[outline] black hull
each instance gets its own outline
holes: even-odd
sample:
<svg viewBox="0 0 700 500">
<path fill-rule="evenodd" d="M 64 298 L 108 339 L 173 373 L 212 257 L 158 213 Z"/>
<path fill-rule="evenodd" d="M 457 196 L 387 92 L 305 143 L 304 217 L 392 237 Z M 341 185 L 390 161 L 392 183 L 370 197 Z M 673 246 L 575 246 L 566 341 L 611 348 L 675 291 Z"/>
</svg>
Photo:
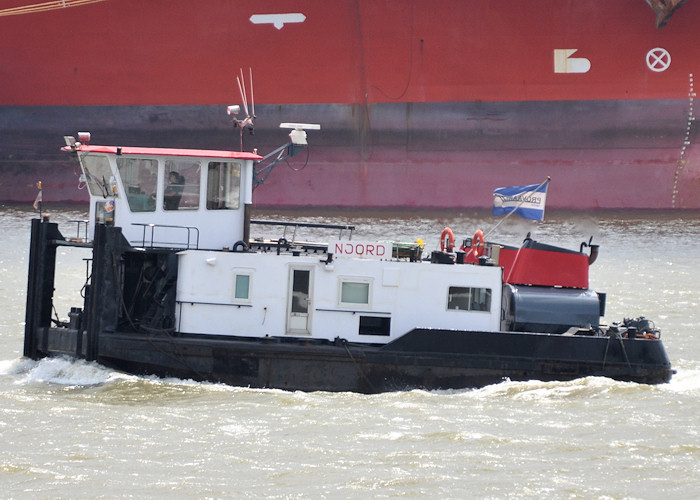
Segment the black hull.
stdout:
<svg viewBox="0 0 700 500">
<path fill-rule="evenodd" d="M 128 373 L 208 381 L 248 387 L 311 391 L 346 391 L 373 393 L 419 388 L 428 390 L 474 388 L 509 380 L 565 381 L 588 376 L 602 376 L 624 381 L 653 384 L 669 382 L 673 372 L 662 343 L 654 340 L 519 333 L 468 332 L 421 329 L 415 330 L 387 346 L 365 346 L 348 344 L 343 341 L 316 343 L 287 339 L 250 339 L 192 335 L 152 335 L 140 333 L 103 333 L 99 335 L 96 362 Z M 35 339 L 42 347 L 36 356 L 80 353 L 77 330 L 41 329 Z"/>
</svg>

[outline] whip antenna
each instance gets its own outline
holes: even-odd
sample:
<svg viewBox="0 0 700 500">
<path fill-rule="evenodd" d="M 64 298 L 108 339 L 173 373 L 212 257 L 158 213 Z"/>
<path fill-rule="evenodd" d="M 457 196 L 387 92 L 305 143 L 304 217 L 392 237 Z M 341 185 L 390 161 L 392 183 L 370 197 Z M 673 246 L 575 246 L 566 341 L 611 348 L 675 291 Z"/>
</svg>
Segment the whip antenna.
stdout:
<svg viewBox="0 0 700 500">
<path fill-rule="evenodd" d="M 240 127 L 240 150 L 243 151 L 243 129 L 248 128 L 250 134 L 253 135 L 254 131 L 253 122 L 255 118 L 254 107 L 252 68 L 249 68 L 250 87 L 251 99 L 251 106 L 252 116 L 249 111 L 246 87 L 243 71 L 241 67 L 240 73 L 236 78 L 241 98 L 243 109 L 245 113 L 245 117 L 241 119 L 236 117 L 240 111 L 241 106 L 237 105 L 227 106 L 227 113 L 233 116 L 234 126 Z"/>
</svg>

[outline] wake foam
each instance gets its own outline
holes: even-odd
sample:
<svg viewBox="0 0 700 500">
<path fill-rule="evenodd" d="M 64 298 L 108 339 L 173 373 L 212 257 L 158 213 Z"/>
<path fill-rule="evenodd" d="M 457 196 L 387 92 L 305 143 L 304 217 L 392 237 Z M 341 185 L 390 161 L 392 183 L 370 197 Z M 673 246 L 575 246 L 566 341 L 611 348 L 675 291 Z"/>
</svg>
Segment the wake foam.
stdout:
<svg viewBox="0 0 700 500">
<path fill-rule="evenodd" d="M 670 383 L 666 387 L 671 391 L 681 393 L 696 392 L 700 392 L 700 369 L 683 369 L 679 368 L 677 373 L 672 378 Z"/>
<path fill-rule="evenodd" d="M 143 384 L 154 387 L 170 387 L 191 388 L 212 391 L 244 390 L 246 388 L 237 388 L 220 384 L 194 381 L 190 379 L 162 378 L 152 375 L 138 376 L 112 370 L 97 363 L 68 357 L 51 357 L 35 361 L 24 357 L 0 361 L 0 376 L 8 376 L 14 378 L 14 384 L 22 385 L 54 384 L 64 386 L 90 387 L 115 383 L 121 385 L 125 383 L 130 386 Z"/>
<path fill-rule="evenodd" d="M 103 384 L 117 378 L 121 375 L 96 363 L 61 357 L 45 358 L 38 361 L 34 361 L 27 358 L 21 358 L 0 362 L 0 374 L 17 376 L 15 383 L 20 385 L 41 384 L 46 383 L 69 386 L 93 386 Z"/>
</svg>

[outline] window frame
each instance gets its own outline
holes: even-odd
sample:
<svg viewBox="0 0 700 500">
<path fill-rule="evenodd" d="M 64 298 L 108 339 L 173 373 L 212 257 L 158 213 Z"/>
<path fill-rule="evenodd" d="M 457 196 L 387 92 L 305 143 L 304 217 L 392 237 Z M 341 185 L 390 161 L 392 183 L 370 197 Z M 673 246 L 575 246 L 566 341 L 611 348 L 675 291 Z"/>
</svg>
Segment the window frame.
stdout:
<svg viewBox="0 0 700 500">
<path fill-rule="evenodd" d="M 86 154 L 80 158 L 81 166 L 84 175 L 85 183 L 89 192 L 92 196 L 104 198 L 105 199 L 114 197 L 114 193 L 112 189 L 115 177 L 110 159 L 105 155 Z"/>
<path fill-rule="evenodd" d="M 391 333 L 391 316 L 378 315 L 374 315 L 370 314 L 359 314 L 358 335 L 364 336 L 385 337 L 390 337 Z M 380 324 L 376 327 L 376 323 Z M 375 324 L 367 324 L 369 323 L 375 323 Z"/>
<path fill-rule="evenodd" d="M 159 183 L 158 179 L 160 167 L 160 163 L 158 159 L 154 158 L 143 158 L 128 156 L 121 156 L 116 158 L 116 170 L 122 184 L 125 196 L 130 212 L 135 213 L 152 213 L 156 211 L 156 202 Z M 144 178 L 144 174 L 150 177 L 148 179 Z"/>
<path fill-rule="evenodd" d="M 486 313 L 490 313 L 492 305 L 493 291 L 490 287 L 486 287 L 464 286 L 460 285 L 449 285 L 447 289 L 447 295 L 446 310 L 451 311 Z M 450 298 L 457 293 L 456 289 L 466 291 L 468 291 L 467 308 L 451 307 L 451 305 L 458 305 L 456 300 Z M 475 292 L 482 292 L 486 294 L 485 307 L 487 308 L 474 308 L 474 305 L 481 304 L 483 301 L 475 301 Z"/>
<path fill-rule="evenodd" d="M 373 293 L 373 279 L 364 277 L 338 277 L 338 294 L 337 298 L 339 306 L 344 307 L 354 308 L 369 309 L 372 303 Z M 343 300 L 343 289 L 346 284 L 351 285 L 365 285 L 367 290 L 367 302 L 352 302 Z"/>
<path fill-rule="evenodd" d="M 233 301 L 236 302 L 250 303 L 252 294 L 253 274 L 250 270 L 241 270 L 233 269 Z M 238 288 L 238 281 L 239 277 L 247 277 L 248 281 L 247 288 L 247 294 L 246 298 L 237 296 Z"/>
<path fill-rule="evenodd" d="M 161 183 L 164 193 L 168 184 L 168 178 L 171 172 L 177 172 L 183 182 L 178 205 L 175 209 L 165 209 L 165 199 L 161 204 L 161 210 L 171 213 L 179 211 L 198 211 L 202 206 L 202 199 L 201 186 L 202 182 L 201 175 L 201 171 L 203 167 L 203 159 L 184 157 L 169 157 L 164 159 Z"/>
<path fill-rule="evenodd" d="M 206 182 L 204 206 L 208 210 L 240 210 L 242 202 L 242 191 L 241 184 L 244 167 L 243 162 L 231 160 L 233 161 L 208 161 L 206 164 Z M 217 194 L 222 188 L 226 188 L 221 199 Z M 213 173 L 215 170 L 218 174 L 215 179 Z M 222 167 L 228 167 L 226 171 L 222 171 Z M 237 178 L 237 186 L 233 181 Z M 223 176 L 225 182 L 220 182 Z"/>
</svg>

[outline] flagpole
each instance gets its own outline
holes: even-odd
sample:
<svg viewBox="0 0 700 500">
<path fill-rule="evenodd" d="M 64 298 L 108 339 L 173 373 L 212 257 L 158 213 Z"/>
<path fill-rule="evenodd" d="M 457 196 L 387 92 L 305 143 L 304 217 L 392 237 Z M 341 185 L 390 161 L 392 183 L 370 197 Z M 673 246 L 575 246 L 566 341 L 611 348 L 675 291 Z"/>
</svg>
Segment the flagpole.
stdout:
<svg viewBox="0 0 700 500">
<path fill-rule="evenodd" d="M 38 193 L 33 204 L 34 209 L 38 209 L 40 215 L 40 217 L 43 212 L 43 204 L 42 185 L 42 181 L 38 181 L 36 184 L 37 190 L 38 188 Z"/>
<path fill-rule="evenodd" d="M 485 239 L 496 230 L 496 229 L 525 203 L 525 197 L 522 197 L 521 201 L 511 210 L 492 228 L 485 234 Z M 527 191 L 526 193 L 534 192 L 538 192 L 539 189 L 550 182 L 551 178 L 550 176 L 546 176 L 548 177 L 539 185 L 532 191 Z"/>
<path fill-rule="evenodd" d="M 520 202 L 499 221 L 494 227 L 487 231 L 484 237 L 485 242 L 490 234 L 491 235 L 508 217 L 510 217 L 526 201 L 524 196 Z M 532 193 L 536 192 L 545 185 L 549 183 L 552 177 L 548 176 L 545 180 L 533 190 L 524 193 Z M 465 258 L 473 253 L 474 248 L 472 246 L 466 254 Z M 516 258 L 517 260 L 517 253 Z"/>
</svg>

